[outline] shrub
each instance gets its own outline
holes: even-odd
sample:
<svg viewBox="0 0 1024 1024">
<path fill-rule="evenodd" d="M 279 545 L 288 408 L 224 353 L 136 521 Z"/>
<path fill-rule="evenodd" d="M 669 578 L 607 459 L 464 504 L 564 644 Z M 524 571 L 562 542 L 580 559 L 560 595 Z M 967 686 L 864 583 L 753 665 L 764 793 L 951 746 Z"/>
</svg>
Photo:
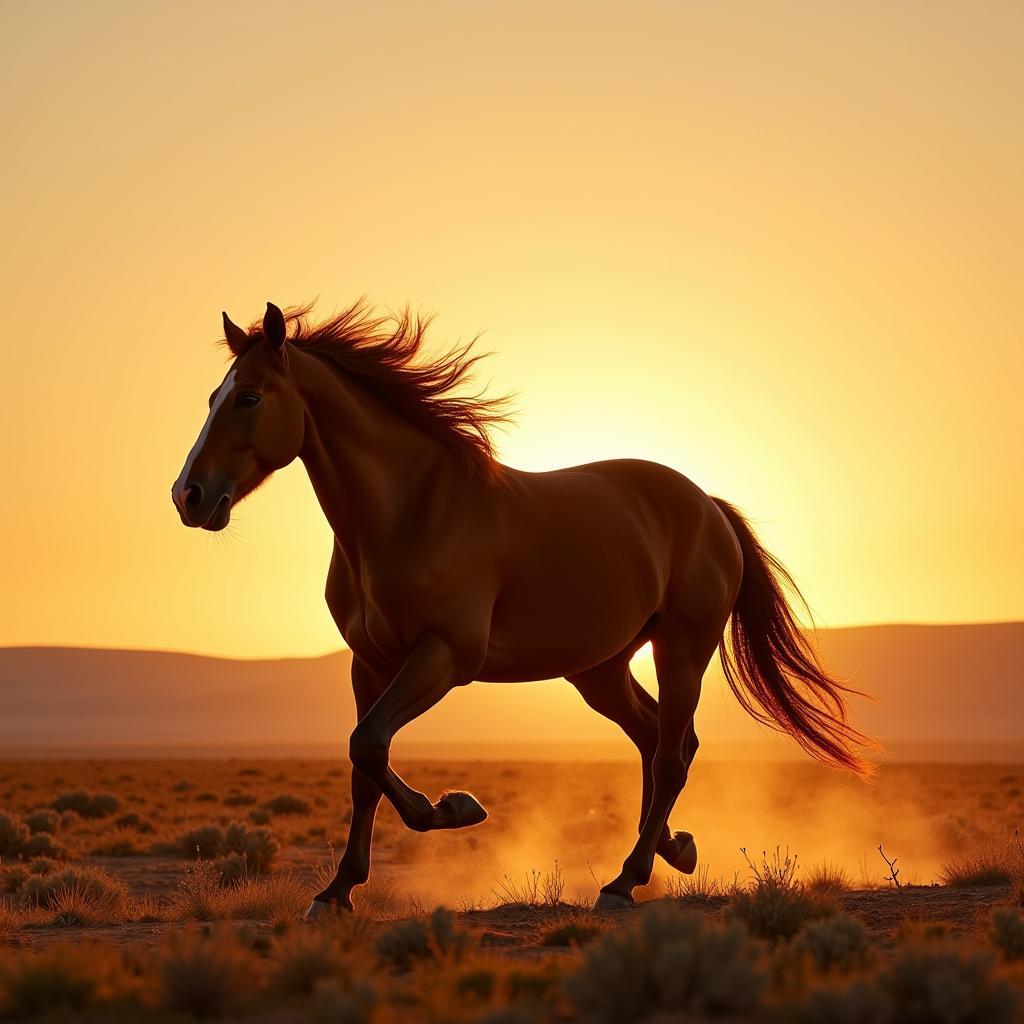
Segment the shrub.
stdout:
<svg viewBox="0 0 1024 1024">
<path fill-rule="evenodd" d="M 792 938 L 804 923 L 810 920 L 836 913 L 838 908 L 834 895 L 826 892 L 813 892 L 796 879 L 797 861 L 787 853 L 784 857 L 777 849 L 771 862 L 763 855 L 760 867 L 747 860 L 755 875 L 752 883 L 745 889 L 736 889 L 726 910 L 727 917 L 744 923 L 754 936 L 773 942 Z"/>
<path fill-rule="evenodd" d="M 137 833 L 131 830 L 117 829 L 108 835 L 91 849 L 91 854 L 95 856 L 126 857 L 144 854 L 147 850 L 139 841 Z"/>
<path fill-rule="evenodd" d="M 251 806 L 257 802 L 257 798 L 254 794 L 246 793 L 236 793 L 227 795 L 222 802 L 225 806 L 232 807 L 240 807 Z"/>
<path fill-rule="evenodd" d="M 891 1000 L 871 984 L 863 980 L 857 980 L 848 986 L 820 988 L 811 992 L 804 1003 L 796 1008 L 791 1017 L 801 1024 L 900 1024 L 893 1018 Z M 916 1023 L 920 1018 L 910 1018 Z"/>
<path fill-rule="evenodd" d="M 290 931 L 275 941 L 269 953 L 272 966 L 271 984 L 276 990 L 288 995 L 304 995 L 312 993 L 319 983 L 332 979 L 346 988 L 351 988 L 361 975 L 367 973 L 365 960 L 345 951 L 328 930 L 302 928 Z"/>
<path fill-rule="evenodd" d="M 30 874 L 29 868 L 21 863 L 3 867 L 0 871 L 0 894 L 15 894 L 19 892 Z"/>
<path fill-rule="evenodd" d="M 1005 980 L 993 976 L 993 956 L 987 952 L 961 952 L 946 941 L 928 942 L 916 939 L 898 948 L 891 963 L 880 971 L 877 980 L 878 989 L 891 1000 L 892 1020 L 917 1024 L 948 1024 L 1008 1024 L 1016 1019 L 1017 996 Z"/>
<path fill-rule="evenodd" d="M 67 1013 L 79 1011 L 94 1004 L 110 1001 L 124 994 L 132 984 L 115 954 L 93 944 L 86 946 L 60 945 L 40 951 L 5 955 L 0 960 L 0 1016 L 22 1018 L 48 1014 L 58 1021 Z"/>
<path fill-rule="evenodd" d="M 155 954 L 155 971 L 158 984 L 158 1005 L 164 1009 L 186 1012 L 200 1018 L 221 1016 L 243 1009 L 254 991 L 259 974 L 259 965 L 254 955 L 240 944 L 235 934 L 223 930 L 204 937 L 194 932 L 172 935 Z"/>
<path fill-rule="evenodd" d="M 281 848 L 272 831 L 265 827 L 249 828 L 244 823 L 235 821 L 229 824 L 224 834 L 224 848 L 226 852 L 239 854 L 244 857 L 249 869 L 258 873 L 269 872 Z"/>
<path fill-rule="evenodd" d="M 54 915 L 53 924 L 60 926 L 84 926 L 125 922 L 128 915 L 129 902 L 122 894 L 114 892 L 97 893 L 86 884 L 76 882 L 59 886 L 48 898 L 47 905 Z"/>
<path fill-rule="evenodd" d="M 803 925 L 793 941 L 794 951 L 808 957 L 818 971 L 825 973 L 833 971 L 846 972 L 862 966 L 866 963 L 869 953 L 866 930 L 860 920 L 844 915 L 809 921 Z"/>
<path fill-rule="evenodd" d="M 221 877 L 219 871 L 210 863 L 197 858 L 194 863 L 186 867 L 185 876 L 169 894 L 167 902 L 167 910 L 170 917 L 176 920 L 210 921 L 220 916 L 221 904 Z"/>
<path fill-rule="evenodd" d="M 66 856 L 66 852 L 63 847 L 56 843 L 52 835 L 45 832 L 40 832 L 31 836 L 23 846 L 22 855 L 26 858 L 48 858 L 56 860 Z"/>
<path fill-rule="evenodd" d="M 264 803 L 262 808 L 273 815 L 308 815 L 312 808 L 308 801 L 292 794 L 281 794 Z"/>
<path fill-rule="evenodd" d="M 35 834 L 42 833 L 55 834 L 60 827 L 61 821 L 60 815 L 52 809 L 41 809 L 28 814 L 24 820 L 31 833 Z"/>
<path fill-rule="evenodd" d="M 187 857 L 199 857 L 209 859 L 219 857 L 226 852 L 225 838 L 222 829 L 214 825 L 207 825 L 187 831 L 179 839 L 177 844 L 180 852 Z"/>
<path fill-rule="evenodd" d="M 20 854 L 30 837 L 30 830 L 24 821 L 16 814 L 0 812 L 0 857 L 14 857 Z"/>
<path fill-rule="evenodd" d="M 993 911 L 991 937 L 993 943 L 1006 961 L 1012 962 L 1024 958 L 1024 922 L 1019 911 L 1014 908 L 1000 908 Z"/>
<path fill-rule="evenodd" d="M 50 807 L 59 812 L 73 811 L 82 818 L 95 819 L 107 817 L 116 812 L 120 807 L 120 800 L 114 794 L 102 793 L 93 794 L 83 788 L 60 795 L 51 802 Z"/>
<path fill-rule="evenodd" d="M 1019 867 L 1009 847 L 991 844 L 970 850 L 956 856 L 941 867 L 940 878 L 941 883 L 955 888 L 1009 885 L 1019 871 Z"/>
<path fill-rule="evenodd" d="M 243 855 L 232 852 L 212 862 L 214 868 L 219 874 L 221 884 L 225 886 L 235 884 L 249 878 L 251 873 L 246 859 Z"/>
<path fill-rule="evenodd" d="M 456 927 L 453 915 L 444 908 L 438 907 L 427 919 L 415 918 L 397 924 L 380 934 L 377 943 L 377 954 L 384 963 L 400 971 L 409 970 L 415 962 L 430 959 L 438 961 L 457 961 L 464 955 L 469 943 L 469 934 Z"/>
<path fill-rule="evenodd" d="M 672 904 L 662 903 L 645 910 L 639 922 L 625 930 L 608 933 L 584 951 L 582 967 L 564 980 L 566 995 L 581 1020 L 598 1024 L 616 1024 L 675 1014 L 710 1015 L 742 1015 L 755 1009 L 764 980 L 753 962 L 754 951 L 740 928 L 711 925 L 698 913 L 684 913 Z"/>
<path fill-rule="evenodd" d="M 115 827 L 124 830 L 133 829 L 142 834 L 151 834 L 154 830 L 153 825 L 149 822 L 143 819 L 136 812 L 130 812 L 116 818 L 113 823 Z"/>
<path fill-rule="evenodd" d="M 67 866 L 39 875 L 32 875 L 23 884 L 21 894 L 25 903 L 59 913 L 73 905 L 80 910 L 87 907 L 90 921 L 123 921 L 128 916 L 131 903 L 129 891 L 124 882 L 100 868 L 91 866 Z"/>
<path fill-rule="evenodd" d="M 286 925 L 299 919 L 309 903 L 309 894 L 306 886 L 290 875 L 278 875 L 265 880 L 247 879 L 222 890 L 218 907 L 220 915 L 231 919 L 261 921 L 276 926 Z"/>
<path fill-rule="evenodd" d="M 271 820 L 272 816 L 270 812 L 264 809 L 255 808 L 250 811 L 249 816 L 253 823 L 259 826 L 267 825 Z"/>
<path fill-rule="evenodd" d="M 708 865 L 700 865 L 693 875 L 675 874 L 666 879 L 666 892 L 670 898 L 678 900 L 689 900 L 704 904 L 709 904 L 724 896 L 723 890 L 719 881 L 711 878 Z"/>
<path fill-rule="evenodd" d="M 604 932 L 604 927 L 600 921 L 592 917 L 581 915 L 569 918 L 552 926 L 544 931 L 541 938 L 541 945 L 554 947 L 581 946 Z"/>
<path fill-rule="evenodd" d="M 812 892 L 831 894 L 836 894 L 850 890 L 851 885 L 850 876 L 841 866 L 826 862 L 814 866 L 808 871 L 805 883 L 807 889 Z"/>
<path fill-rule="evenodd" d="M 323 1024 L 369 1024 L 374 1018 L 374 1012 L 377 1002 L 377 994 L 372 984 L 365 979 L 358 982 L 350 988 L 344 988 L 333 980 L 328 980 L 317 986 L 314 1007 L 314 1019 Z"/>
</svg>

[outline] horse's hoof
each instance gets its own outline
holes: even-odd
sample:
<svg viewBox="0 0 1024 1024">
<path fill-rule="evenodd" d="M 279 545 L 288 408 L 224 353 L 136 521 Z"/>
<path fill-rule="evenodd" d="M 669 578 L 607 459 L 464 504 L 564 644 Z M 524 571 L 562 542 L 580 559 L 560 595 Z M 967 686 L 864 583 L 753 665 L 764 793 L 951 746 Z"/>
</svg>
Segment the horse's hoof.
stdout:
<svg viewBox="0 0 1024 1024">
<path fill-rule="evenodd" d="M 488 816 L 487 812 L 471 793 L 458 791 L 452 791 L 442 795 L 435 808 L 435 828 L 452 829 L 468 827 L 482 823 Z"/>
<path fill-rule="evenodd" d="M 692 874 L 696 868 L 698 856 L 695 842 L 692 834 L 684 831 L 676 831 L 670 839 L 665 859 L 675 869 L 683 873 Z"/>
<path fill-rule="evenodd" d="M 313 899 L 303 917 L 303 922 L 313 922 L 336 917 L 342 913 L 352 911 L 351 906 L 337 901 L 327 902 Z"/>
<path fill-rule="evenodd" d="M 593 910 L 598 911 L 614 911 L 626 909 L 635 905 L 635 901 L 628 897 L 625 897 L 615 893 L 601 890 L 593 905 Z"/>
</svg>

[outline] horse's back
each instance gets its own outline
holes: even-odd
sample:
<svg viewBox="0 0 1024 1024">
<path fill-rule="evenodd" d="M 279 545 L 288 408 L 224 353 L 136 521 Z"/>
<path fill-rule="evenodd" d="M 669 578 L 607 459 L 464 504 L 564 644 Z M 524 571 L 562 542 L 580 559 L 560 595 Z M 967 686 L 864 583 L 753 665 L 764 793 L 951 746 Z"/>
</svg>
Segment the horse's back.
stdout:
<svg viewBox="0 0 1024 1024">
<path fill-rule="evenodd" d="M 500 542 L 505 554 L 500 593 L 496 601 L 486 679 L 541 678 L 581 671 L 640 644 L 651 621 L 658 614 L 694 556 L 706 518 L 718 515 L 711 500 L 693 482 L 665 466 L 637 460 L 619 460 L 573 467 L 546 473 L 509 472 L 502 501 Z"/>
</svg>

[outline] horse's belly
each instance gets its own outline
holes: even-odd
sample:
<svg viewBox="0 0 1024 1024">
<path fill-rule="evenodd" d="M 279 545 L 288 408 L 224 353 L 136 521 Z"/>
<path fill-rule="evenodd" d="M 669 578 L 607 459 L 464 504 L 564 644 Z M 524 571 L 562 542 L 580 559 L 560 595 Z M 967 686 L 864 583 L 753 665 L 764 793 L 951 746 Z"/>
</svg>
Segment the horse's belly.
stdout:
<svg viewBox="0 0 1024 1024">
<path fill-rule="evenodd" d="M 627 581 L 620 575 L 606 585 L 599 579 L 591 578 L 589 584 L 568 588 L 565 584 L 544 586 L 542 581 L 521 601 L 512 600 L 506 595 L 496 604 L 485 660 L 478 677 L 482 682 L 516 682 L 555 678 L 575 674 L 603 663 L 627 650 L 639 647 L 645 639 L 644 631 L 661 602 L 656 579 L 639 576 Z"/>
</svg>

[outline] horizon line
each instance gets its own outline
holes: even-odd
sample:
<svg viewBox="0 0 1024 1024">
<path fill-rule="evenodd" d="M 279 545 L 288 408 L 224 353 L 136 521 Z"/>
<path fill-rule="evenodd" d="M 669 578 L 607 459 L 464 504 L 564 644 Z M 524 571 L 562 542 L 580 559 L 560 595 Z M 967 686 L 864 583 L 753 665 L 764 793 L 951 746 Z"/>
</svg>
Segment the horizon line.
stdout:
<svg viewBox="0 0 1024 1024">
<path fill-rule="evenodd" d="M 317 653 L 272 654 L 260 655 L 241 655 L 138 645 L 118 646 L 91 644 L 57 643 L 22 643 L 0 644 L 0 652 L 18 650 L 27 651 L 62 650 L 149 654 L 163 654 L 202 658 L 214 660 L 252 662 L 285 661 L 310 661 L 350 652 L 350 648 L 342 642 L 339 646 Z M 881 628 L 956 628 L 1019 625 L 1024 625 L 1024 619 L 1012 619 L 988 620 L 920 621 L 903 620 L 880 622 L 827 625 L 816 624 L 812 629 L 816 632 Z"/>
</svg>

